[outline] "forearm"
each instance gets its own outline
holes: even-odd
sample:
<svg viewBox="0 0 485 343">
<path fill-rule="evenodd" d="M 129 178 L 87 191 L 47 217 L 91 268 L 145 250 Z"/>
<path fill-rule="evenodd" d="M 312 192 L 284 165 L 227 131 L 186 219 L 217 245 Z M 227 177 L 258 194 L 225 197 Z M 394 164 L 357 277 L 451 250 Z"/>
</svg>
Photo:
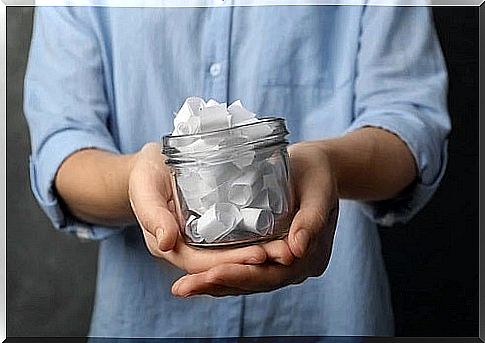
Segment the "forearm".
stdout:
<svg viewBox="0 0 485 343">
<path fill-rule="evenodd" d="M 407 146 L 396 136 L 384 130 L 375 128 L 364 128 L 339 138 L 301 143 L 298 145 L 310 145 L 315 152 L 324 154 L 328 158 L 335 177 L 339 198 L 347 198 L 365 200 L 382 200 L 390 198 L 398 194 L 416 179 L 416 168 L 414 160 Z M 130 173 L 137 155 L 118 155 L 94 149 L 86 149 L 78 152 L 69 157 L 60 167 L 55 180 L 55 185 L 58 193 L 72 214 L 81 219 L 95 224 L 114 225 L 136 223 L 129 201 L 128 186 Z"/>
<path fill-rule="evenodd" d="M 327 154 L 335 174 L 338 196 L 342 198 L 365 200 L 385 200 L 397 195 L 413 182 L 417 178 L 416 166 L 413 156 L 404 142 L 393 134 L 381 129 L 369 127 L 361 129 L 338 138 L 313 142 L 310 142 Z"/>
<path fill-rule="evenodd" d="M 59 169 L 55 179 L 55 186 L 58 193 L 69 210 L 75 217 L 91 223 L 111 226 L 129 224 L 136 222 L 130 206 L 128 194 L 128 184 L 130 172 L 133 166 L 136 155 L 117 155 L 104 151 L 93 149 L 87 149 L 76 152 L 66 159 Z"/>
</svg>

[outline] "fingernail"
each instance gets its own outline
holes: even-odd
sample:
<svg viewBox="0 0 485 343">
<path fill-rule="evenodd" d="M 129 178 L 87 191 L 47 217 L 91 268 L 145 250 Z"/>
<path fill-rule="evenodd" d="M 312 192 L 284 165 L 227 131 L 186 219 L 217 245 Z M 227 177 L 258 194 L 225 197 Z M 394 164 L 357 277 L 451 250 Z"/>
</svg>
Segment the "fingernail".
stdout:
<svg viewBox="0 0 485 343">
<path fill-rule="evenodd" d="M 300 231 L 296 233 L 295 239 L 297 244 L 298 244 L 302 255 L 305 253 L 308 247 L 310 237 L 309 237 L 308 233 L 304 230 L 300 230 Z"/>
<path fill-rule="evenodd" d="M 187 294 L 187 292 L 181 292 L 182 284 L 181 282 L 174 284 L 172 288 L 172 293 L 176 296 L 181 297 L 185 297 Z"/>
<path fill-rule="evenodd" d="M 288 258 L 287 259 L 279 257 L 274 260 L 275 262 L 280 264 L 283 265 L 288 266 L 292 264 L 293 260 L 294 259 Z"/>
<path fill-rule="evenodd" d="M 158 228 L 156 231 L 156 233 L 157 243 L 160 248 L 160 244 L 163 240 L 164 234 L 164 230 L 163 228 Z"/>
<path fill-rule="evenodd" d="M 246 263 L 251 264 L 257 264 L 261 263 L 261 260 L 257 258 L 253 257 L 251 257 L 247 259 Z"/>
<path fill-rule="evenodd" d="M 174 295 L 178 295 L 179 284 L 177 283 L 175 283 L 172 287 L 172 292 Z"/>
<path fill-rule="evenodd" d="M 286 265 L 286 261 L 284 259 L 280 258 L 275 258 L 275 259 L 274 261 L 279 264 Z"/>
</svg>

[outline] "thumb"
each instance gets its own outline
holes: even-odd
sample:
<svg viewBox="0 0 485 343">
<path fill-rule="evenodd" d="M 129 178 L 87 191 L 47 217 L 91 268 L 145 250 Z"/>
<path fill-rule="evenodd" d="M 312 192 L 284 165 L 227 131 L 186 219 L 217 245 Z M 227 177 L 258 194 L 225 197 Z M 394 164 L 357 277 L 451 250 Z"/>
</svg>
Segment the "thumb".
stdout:
<svg viewBox="0 0 485 343">
<path fill-rule="evenodd" d="M 163 165 L 163 161 L 156 161 L 154 157 L 149 163 L 140 162 L 131 172 L 129 186 L 129 195 L 131 207 L 136 218 L 142 229 L 147 231 L 156 237 L 158 248 L 163 251 L 167 251 L 173 249 L 176 243 L 179 232 L 179 226 L 176 219 L 170 210 L 168 203 L 171 192 L 171 187 L 170 174 Z M 154 159 L 156 163 L 152 163 Z"/>
<path fill-rule="evenodd" d="M 131 201 L 131 206 L 138 222 L 142 229 L 149 232 L 156 237 L 158 248 L 162 251 L 167 251 L 173 249 L 176 243 L 179 231 L 179 227 L 173 215 L 165 205 L 161 201 L 143 200 L 139 200 L 136 195 L 133 195 Z"/>
<path fill-rule="evenodd" d="M 299 258 L 303 257 L 308 250 L 310 250 L 311 245 L 315 244 L 318 240 L 320 232 L 322 231 L 325 225 L 325 217 L 320 213 L 324 210 L 322 208 L 300 207 L 294 218 L 290 227 L 288 242 L 290 249 L 294 256 Z"/>
<path fill-rule="evenodd" d="M 302 179 L 297 186 L 295 195 L 299 204 L 299 208 L 294 217 L 289 230 L 288 241 L 290 249 L 294 256 L 300 258 L 315 245 L 319 245 L 324 238 L 323 231 L 326 229 L 331 230 L 333 225 L 329 221 L 338 211 L 338 198 L 334 196 L 335 192 L 334 183 L 323 178 L 307 177 Z"/>
<path fill-rule="evenodd" d="M 323 234 L 325 229 L 333 230 L 334 227 L 332 219 L 338 215 L 338 201 L 336 189 L 336 182 L 335 175 L 333 174 L 329 157 L 323 150 L 315 147 L 313 144 L 295 144 L 289 150 L 291 165 L 291 180 L 293 185 L 294 197 L 299 206 L 291 225 L 288 237 L 288 241 L 291 251 L 295 256 L 300 258 L 315 246 L 315 249 L 320 249 L 326 235 Z"/>
</svg>

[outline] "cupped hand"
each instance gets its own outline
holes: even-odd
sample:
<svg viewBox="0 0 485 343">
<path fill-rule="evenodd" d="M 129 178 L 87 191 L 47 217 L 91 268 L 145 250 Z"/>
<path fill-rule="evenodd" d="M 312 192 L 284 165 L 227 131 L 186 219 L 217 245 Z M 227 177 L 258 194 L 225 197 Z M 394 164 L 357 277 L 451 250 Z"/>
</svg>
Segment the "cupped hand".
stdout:
<svg viewBox="0 0 485 343">
<path fill-rule="evenodd" d="M 247 247 L 232 249 L 198 249 L 188 246 L 181 235 L 172 200 L 172 185 L 170 171 L 165 162 L 165 158 L 160 151 L 160 145 L 156 143 L 149 143 L 138 152 L 130 175 L 128 192 L 132 209 L 142 230 L 148 250 L 154 256 L 165 260 L 189 273 L 196 273 L 203 272 L 222 264 L 235 264 L 242 265 L 263 263 L 269 258 L 288 262 L 292 255 L 288 249 L 282 249 L 267 251 L 261 246 L 256 245 Z"/>
<path fill-rule="evenodd" d="M 235 262 L 227 262 L 219 264 L 203 272 L 190 273 L 182 277 L 173 284 L 172 294 L 184 297 L 201 294 L 220 296 L 246 294 L 270 291 L 292 284 L 300 283 L 308 278 L 322 275 L 327 268 L 331 253 L 338 214 L 338 203 L 336 179 L 329 155 L 326 151 L 310 142 L 296 144 L 289 147 L 291 179 L 297 210 L 290 227 L 288 237 L 283 240 L 272 241 L 261 246 L 264 250 L 268 257 L 265 263 L 252 265 Z"/>
</svg>

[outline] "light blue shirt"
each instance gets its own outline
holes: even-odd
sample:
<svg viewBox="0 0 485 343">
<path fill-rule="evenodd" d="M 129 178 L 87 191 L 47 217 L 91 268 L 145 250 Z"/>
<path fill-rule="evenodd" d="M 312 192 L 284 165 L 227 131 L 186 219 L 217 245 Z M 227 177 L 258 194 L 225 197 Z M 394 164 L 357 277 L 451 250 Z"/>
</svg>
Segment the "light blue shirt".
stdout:
<svg viewBox="0 0 485 343">
<path fill-rule="evenodd" d="M 97 290 L 90 335 L 118 337 L 258 336 L 263 335 L 393 335 L 393 317 L 388 283 L 376 224 L 388 226 L 405 222 L 424 206 L 435 190 L 445 170 L 447 138 L 450 126 L 446 103 L 447 73 L 429 8 L 342 6 L 276 6 L 272 7 L 176 8 L 37 8 L 25 88 L 25 112 L 31 131 L 32 155 L 30 160 L 32 189 L 41 206 L 57 228 L 83 238 L 100 240 Z M 119 153 L 133 153 L 149 141 L 157 141 L 172 130 L 173 114 L 190 95 L 229 103 L 240 98 L 247 108 L 261 115 L 274 115 L 286 118 L 291 142 L 338 136 L 365 126 L 380 127 L 396 134 L 408 145 L 417 162 L 419 182 L 395 199 L 379 202 L 342 201 L 332 256 L 327 270 L 321 277 L 265 294 L 219 298 L 203 296 L 186 299 L 175 298 L 170 292 L 171 285 L 183 272 L 150 256 L 138 227 L 106 228 L 79 221 L 63 209 L 53 187 L 53 179 L 60 164 L 67 156 L 83 148 L 93 147 Z"/>
</svg>

